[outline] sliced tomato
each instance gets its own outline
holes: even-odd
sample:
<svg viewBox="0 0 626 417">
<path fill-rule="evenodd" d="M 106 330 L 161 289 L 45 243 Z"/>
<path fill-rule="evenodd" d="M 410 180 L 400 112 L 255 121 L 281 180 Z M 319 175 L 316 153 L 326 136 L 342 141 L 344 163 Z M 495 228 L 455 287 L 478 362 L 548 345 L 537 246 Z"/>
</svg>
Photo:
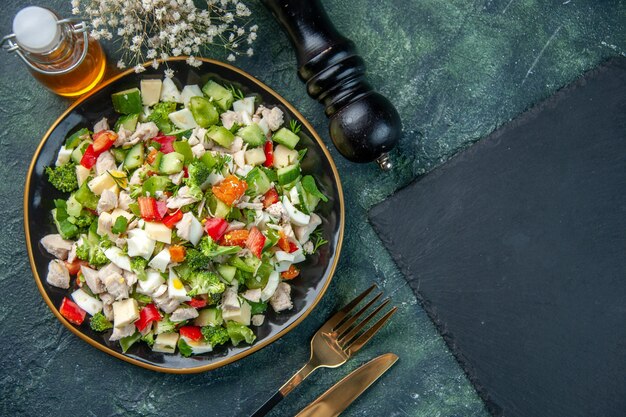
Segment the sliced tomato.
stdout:
<svg viewBox="0 0 626 417">
<path fill-rule="evenodd" d="M 279 239 L 277 243 L 278 246 L 281 250 L 285 252 L 289 252 L 290 249 L 289 240 L 282 230 L 279 230 Z"/>
<path fill-rule="evenodd" d="M 66 261 L 64 262 L 66 267 L 67 268 L 70 275 L 77 275 L 80 271 L 81 264 L 82 265 L 86 265 L 86 263 L 78 259 L 76 259 L 71 263 Z"/>
<path fill-rule="evenodd" d="M 248 240 L 247 238 L 246 242 L 246 246 L 257 258 L 261 258 L 261 253 L 265 244 L 266 238 L 257 227 L 252 227 L 249 232 Z"/>
<path fill-rule="evenodd" d="M 177 223 L 182 219 L 183 215 L 182 210 L 178 210 L 172 214 L 169 214 L 164 217 L 162 221 L 168 228 L 173 229 L 176 224 Z"/>
<path fill-rule="evenodd" d="M 187 303 L 190 307 L 197 308 L 202 308 L 206 306 L 207 305 L 207 301 L 205 299 L 198 297 L 197 298 L 193 298 L 189 301 Z"/>
<path fill-rule="evenodd" d="M 93 146 L 94 152 L 98 155 L 111 148 L 115 141 L 117 140 L 118 136 L 114 131 L 108 130 L 103 130 L 93 134 Z"/>
<path fill-rule="evenodd" d="M 228 227 L 228 223 L 226 220 L 219 218 L 207 218 L 204 226 L 207 233 L 214 241 L 218 241 L 223 236 L 226 231 Z"/>
<path fill-rule="evenodd" d="M 273 155 L 273 141 L 269 140 L 265 142 L 264 146 L 264 150 L 266 161 L 262 164 L 266 167 L 272 167 L 274 158 Z"/>
<path fill-rule="evenodd" d="M 288 270 L 281 273 L 281 277 L 286 280 L 290 280 L 295 278 L 300 274 L 300 270 L 296 267 L 294 265 L 290 265 L 289 269 Z"/>
<path fill-rule="evenodd" d="M 227 246 L 236 246 L 245 247 L 247 241 L 249 236 L 249 231 L 245 229 L 239 230 L 233 230 L 226 233 L 224 235 L 219 241 L 220 245 Z"/>
<path fill-rule="evenodd" d="M 135 325 L 140 332 L 144 331 L 151 323 L 161 320 L 161 316 L 157 308 L 154 304 L 148 304 L 141 309 L 139 319 L 135 321 Z"/>
<path fill-rule="evenodd" d="M 294 242 L 290 241 L 289 242 L 289 248 L 288 252 L 291 253 L 296 252 L 299 248 Z"/>
<path fill-rule="evenodd" d="M 155 221 L 161 219 L 157 205 L 156 199 L 152 197 L 138 197 L 137 201 L 139 206 L 141 216 L 144 220 L 149 221 Z"/>
<path fill-rule="evenodd" d="M 91 169 L 96 163 L 98 155 L 94 152 L 93 144 L 90 144 L 86 149 L 81 159 L 80 164 L 84 167 L 88 169 Z"/>
<path fill-rule="evenodd" d="M 180 336 L 187 338 L 191 340 L 196 341 L 200 340 L 203 337 L 200 326 L 182 326 L 179 330 Z"/>
<path fill-rule="evenodd" d="M 176 140 L 176 136 L 167 136 L 163 135 L 161 136 L 157 136 L 154 138 L 152 140 L 160 144 L 160 151 L 165 154 L 169 153 L 174 152 L 173 142 Z"/>
<path fill-rule="evenodd" d="M 61 305 L 59 311 L 63 317 L 64 317 L 71 323 L 78 325 L 82 324 L 86 316 L 86 312 L 74 302 L 68 298 L 64 297 Z"/>
<path fill-rule="evenodd" d="M 269 189 L 264 195 L 263 205 L 265 209 L 279 201 L 279 196 L 277 192 L 274 188 Z"/>
<path fill-rule="evenodd" d="M 171 261 L 180 263 L 184 261 L 186 256 L 186 250 L 184 246 L 178 245 L 170 245 L 169 250 Z"/>
<path fill-rule="evenodd" d="M 229 175 L 218 185 L 213 186 L 212 190 L 215 196 L 229 206 L 233 206 L 234 202 L 241 198 L 247 189 L 247 185 L 246 181 L 240 179 L 234 175 Z"/>
</svg>

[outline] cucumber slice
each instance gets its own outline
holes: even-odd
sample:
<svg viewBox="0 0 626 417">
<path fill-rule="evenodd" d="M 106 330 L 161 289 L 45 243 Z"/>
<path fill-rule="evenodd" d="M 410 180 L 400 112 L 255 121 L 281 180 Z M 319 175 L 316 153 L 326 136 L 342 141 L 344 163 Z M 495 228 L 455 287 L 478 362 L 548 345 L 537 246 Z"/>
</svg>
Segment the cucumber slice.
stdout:
<svg viewBox="0 0 626 417">
<path fill-rule="evenodd" d="M 80 162 L 86 149 L 93 142 L 90 140 L 83 140 L 72 152 L 71 156 L 71 160 L 78 164 L 80 164 Z"/>
<path fill-rule="evenodd" d="M 207 326 L 211 326 L 213 327 L 222 325 L 223 321 L 222 314 L 221 310 L 217 308 L 208 308 L 200 311 L 198 317 L 194 320 L 194 325 L 202 327 Z"/>
<path fill-rule="evenodd" d="M 171 113 L 170 112 L 168 116 L 171 122 L 175 124 L 179 129 L 192 129 L 198 126 L 195 120 L 193 115 L 189 109 L 183 107 L 183 109 Z"/>
<path fill-rule="evenodd" d="M 220 200 L 213 195 L 209 202 L 209 208 L 214 217 L 225 219 L 229 214 L 232 208 L 230 207 Z"/>
<path fill-rule="evenodd" d="M 217 265 L 216 267 L 217 271 L 222 277 L 223 279 L 229 283 L 231 283 L 234 278 L 237 268 L 233 266 L 229 265 Z"/>
<path fill-rule="evenodd" d="M 220 119 L 218 111 L 215 107 L 207 98 L 195 96 L 190 99 L 189 104 L 189 108 L 197 124 L 201 127 L 205 128 L 218 123 Z"/>
<path fill-rule="evenodd" d="M 214 102 L 217 103 L 220 108 L 225 111 L 230 108 L 234 100 L 233 93 L 219 84 L 213 81 L 208 81 L 202 88 L 202 92 L 207 96 L 213 99 Z"/>
<path fill-rule="evenodd" d="M 124 168 L 128 170 L 132 170 L 137 168 L 141 166 L 144 162 L 144 147 L 142 143 L 136 143 L 130 150 L 126 156 L 124 160 Z"/>
<path fill-rule="evenodd" d="M 139 113 L 135 113 L 131 114 L 124 115 L 119 117 L 114 127 L 114 131 L 118 131 L 120 127 L 122 127 L 127 130 L 133 132 L 135 131 L 139 118 Z"/>
<path fill-rule="evenodd" d="M 229 148 L 234 140 L 234 135 L 228 130 L 222 126 L 211 126 L 207 131 L 205 136 L 221 146 L 225 148 Z"/>
<path fill-rule="evenodd" d="M 256 167 L 250 171 L 246 177 L 246 181 L 249 186 L 249 190 L 255 195 L 265 194 L 271 187 L 271 183 L 269 179 L 265 173 L 260 168 Z"/>
<path fill-rule="evenodd" d="M 115 147 L 111 148 L 111 150 L 115 159 L 115 160 L 118 164 L 123 162 L 125 159 L 129 151 L 129 149 L 125 149 L 117 147 Z"/>
<path fill-rule="evenodd" d="M 167 177 L 163 176 L 158 176 L 154 175 L 147 179 L 143 184 L 143 189 L 144 193 L 151 195 L 149 196 L 154 196 L 157 191 L 163 191 L 171 184 L 171 180 Z"/>
<path fill-rule="evenodd" d="M 159 172 L 166 174 L 175 174 L 179 172 L 183 169 L 184 161 L 184 156 L 177 152 L 171 152 L 162 156 L 159 167 Z"/>
<path fill-rule="evenodd" d="M 162 82 L 160 79 L 146 79 L 140 81 L 141 94 L 142 98 L 142 104 L 146 106 L 152 106 L 158 103 L 161 94 Z"/>
<path fill-rule="evenodd" d="M 297 163 L 283 168 L 279 168 L 277 171 L 278 181 L 280 185 L 288 184 L 294 181 L 299 177 L 300 173 L 300 167 Z"/>
<path fill-rule="evenodd" d="M 266 139 L 261 128 L 255 123 L 249 125 L 242 128 L 237 131 L 237 135 L 241 137 L 244 141 L 250 145 L 250 147 L 254 147 L 259 146 L 264 144 Z"/>
<path fill-rule="evenodd" d="M 288 148 L 293 150 L 299 141 L 300 139 L 296 134 L 286 128 L 283 127 L 273 134 L 272 140 L 287 147 Z"/>
<path fill-rule="evenodd" d="M 256 271 L 257 265 L 251 265 L 246 262 L 241 258 L 237 256 L 233 256 L 229 261 L 229 264 L 234 267 L 242 271 L 250 273 L 254 273 Z"/>
<path fill-rule="evenodd" d="M 173 144 L 174 150 L 184 156 L 184 162 L 185 166 L 186 166 L 193 161 L 194 157 L 191 147 L 186 141 L 175 141 Z"/>
<path fill-rule="evenodd" d="M 71 135 L 66 139 L 65 148 L 68 149 L 73 149 L 77 147 L 81 142 L 81 141 L 90 139 L 90 131 L 86 128 L 82 128 Z"/>
<path fill-rule="evenodd" d="M 115 93 L 114 92 L 111 96 L 114 110 L 119 113 L 126 114 L 141 113 L 143 109 L 142 104 L 141 92 L 137 87 L 130 89 Z"/>
<path fill-rule="evenodd" d="M 162 159 L 164 154 L 162 152 L 158 151 L 151 166 L 152 170 L 158 172 L 161 162 Z"/>
</svg>

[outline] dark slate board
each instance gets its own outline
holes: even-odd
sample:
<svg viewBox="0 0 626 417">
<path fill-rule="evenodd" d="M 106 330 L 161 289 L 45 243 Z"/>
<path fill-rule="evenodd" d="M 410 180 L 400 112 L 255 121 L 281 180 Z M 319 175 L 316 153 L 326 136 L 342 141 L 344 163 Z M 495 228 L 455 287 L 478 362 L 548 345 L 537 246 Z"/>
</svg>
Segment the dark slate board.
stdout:
<svg viewBox="0 0 626 417">
<path fill-rule="evenodd" d="M 626 416 L 626 58 L 617 58 L 588 73 L 569 86 L 371 210 L 370 221 L 493 414 L 514 417 Z"/>
</svg>

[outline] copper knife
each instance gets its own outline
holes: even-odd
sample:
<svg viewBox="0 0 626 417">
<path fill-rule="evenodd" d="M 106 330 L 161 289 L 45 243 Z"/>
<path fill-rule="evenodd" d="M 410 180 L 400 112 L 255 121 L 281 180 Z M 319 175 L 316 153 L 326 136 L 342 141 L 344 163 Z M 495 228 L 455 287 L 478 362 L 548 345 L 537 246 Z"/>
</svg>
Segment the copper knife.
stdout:
<svg viewBox="0 0 626 417">
<path fill-rule="evenodd" d="M 392 353 L 388 353 L 380 356 L 363 365 L 342 379 L 296 415 L 296 417 L 333 417 L 338 416 L 357 398 L 393 365 L 398 360 L 398 356 Z"/>
</svg>

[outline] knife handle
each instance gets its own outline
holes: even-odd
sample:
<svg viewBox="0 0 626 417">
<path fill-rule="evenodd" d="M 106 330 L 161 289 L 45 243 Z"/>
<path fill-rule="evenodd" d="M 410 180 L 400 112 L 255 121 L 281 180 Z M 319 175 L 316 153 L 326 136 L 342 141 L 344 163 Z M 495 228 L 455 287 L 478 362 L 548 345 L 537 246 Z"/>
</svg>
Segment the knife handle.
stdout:
<svg viewBox="0 0 626 417">
<path fill-rule="evenodd" d="M 253 413 L 251 417 L 262 417 L 269 413 L 277 404 L 295 388 L 312 372 L 319 367 L 310 360 L 310 361 L 297 372 L 276 392 L 258 409 Z"/>
<path fill-rule="evenodd" d="M 388 99 L 373 90 L 365 79 L 365 63 L 357 53 L 354 43 L 340 34 L 332 24 L 319 0 L 262 0 L 285 30 L 296 50 L 300 78 L 306 83 L 308 94 L 325 106 L 325 113 L 330 120 L 329 127 L 331 139 L 341 154 L 352 162 L 368 162 L 377 160 L 382 169 L 391 169 L 391 164 L 386 154 L 397 144 L 401 133 L 401 120 L 395 108 Z"/>
</svg>

